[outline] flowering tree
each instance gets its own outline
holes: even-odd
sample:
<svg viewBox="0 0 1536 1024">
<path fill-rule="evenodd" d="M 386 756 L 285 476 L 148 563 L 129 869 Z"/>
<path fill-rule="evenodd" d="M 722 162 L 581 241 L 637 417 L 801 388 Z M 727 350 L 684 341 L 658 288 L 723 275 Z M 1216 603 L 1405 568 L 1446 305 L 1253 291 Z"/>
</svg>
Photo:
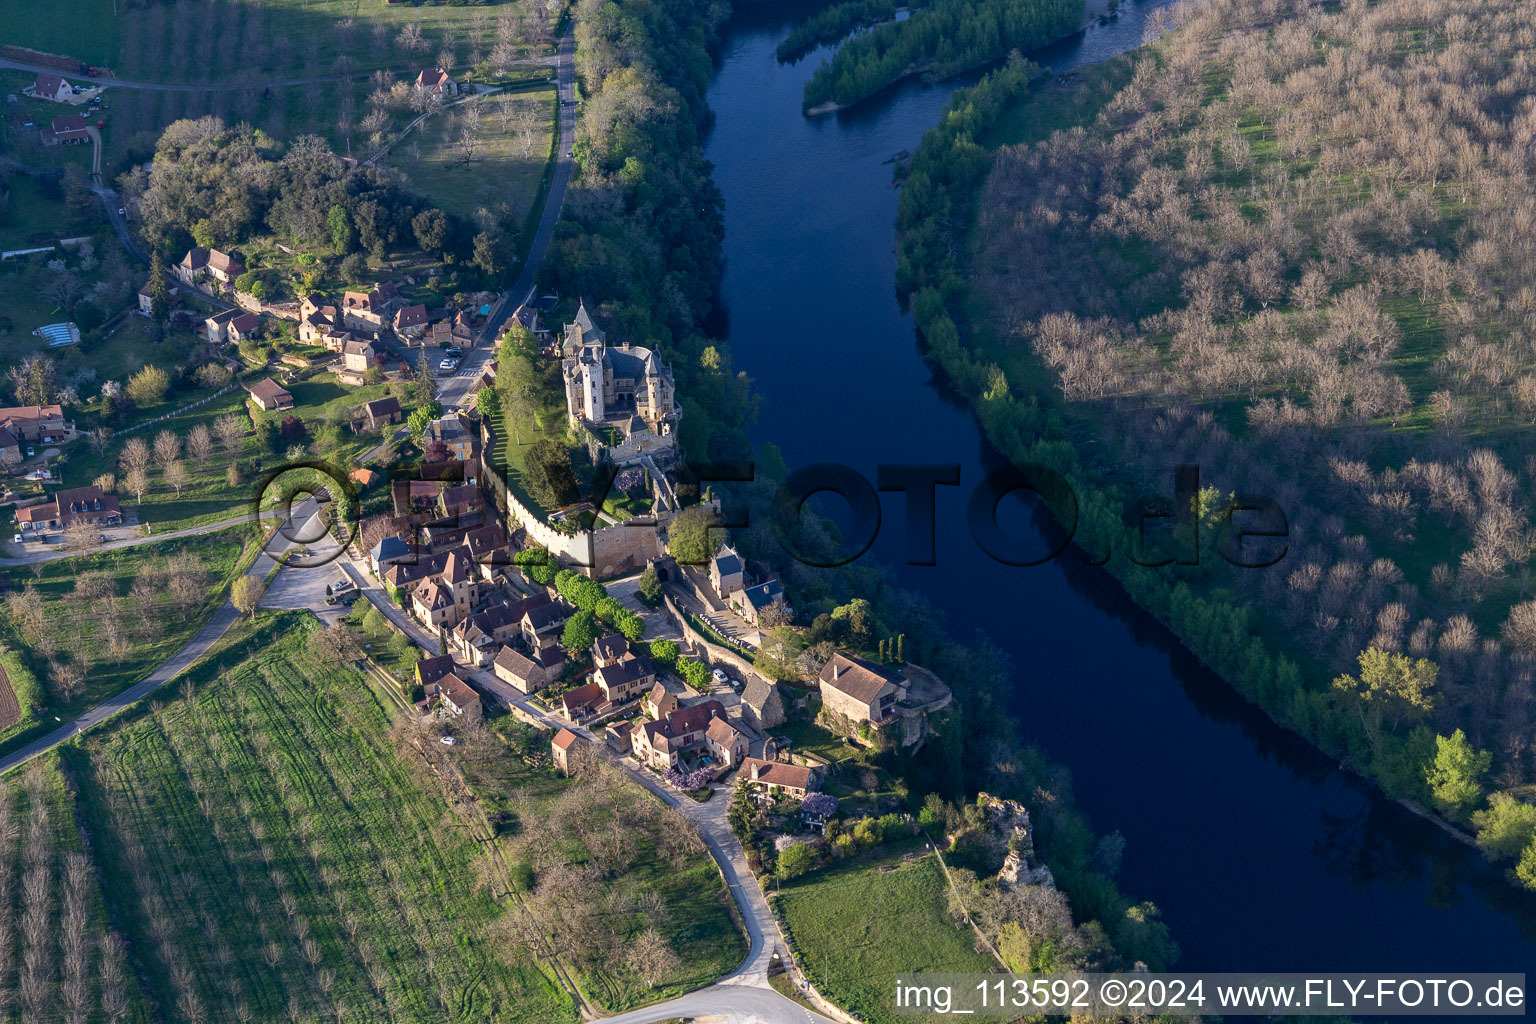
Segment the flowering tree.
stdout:
<svg viewBox="0 0 1536 1024">
<path fill-rule="evenodd" d="M 838 799 L 829 793 L 809 793 L 801 803 L 802 811 L 809 814 L 825 817 L 830 817 L 836 814 L 838 807 Z"/>
<path fill-rule="evenodd" d="M 697 769 L 691 772 L 684 773 L 674 766 L 664 773 L 663 778 L 670 785 L 679 790 L 691 790 L 700 788 L 709 782 L 712 774 L 708 769 Z"/>
</svg>

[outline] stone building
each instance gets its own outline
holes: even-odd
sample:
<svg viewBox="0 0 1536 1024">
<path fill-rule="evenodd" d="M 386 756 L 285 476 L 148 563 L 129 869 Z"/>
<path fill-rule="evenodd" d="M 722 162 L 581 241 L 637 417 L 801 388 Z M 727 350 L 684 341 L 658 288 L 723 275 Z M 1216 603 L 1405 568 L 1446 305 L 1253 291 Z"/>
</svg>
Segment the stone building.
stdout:
<svg viewBox="0 0 1536 1024">
<path fill-rule="evenodd" d="M 561 347 L 568 416 L 572 426 L 584 426 L 605 447 L 618 454 L 616 461 L 639 461 L 643 456 L 674 453 L 677 415 L 673 374 L 651 349 L 626 343 L 610 347 L 603 331 L 597 327 L 582 304 L 573 323 L 567 325 Z"/>
</svg>

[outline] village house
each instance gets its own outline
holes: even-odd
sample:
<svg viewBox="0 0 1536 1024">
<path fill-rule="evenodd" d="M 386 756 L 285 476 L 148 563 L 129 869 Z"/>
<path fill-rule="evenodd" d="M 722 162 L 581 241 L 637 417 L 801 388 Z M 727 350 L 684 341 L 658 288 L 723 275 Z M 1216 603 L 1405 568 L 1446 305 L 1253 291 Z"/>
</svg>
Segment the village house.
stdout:
<svg viewBox="0 0 1536 1024">
<path fill-rule="evenodd" d="M 909 664 L 890 670 L 838 652 L 825 664 L 818 678 L 824 713 L 833 716 L 832 724 L 841 728 L 871 726 L 884 732 L 893 728 L 903 747 L 921 743 L 928 734 L 927 716 L 948 706 L 952 698 L 950 688 L 925 668 Z"/>
<path fill-rule="evenodd" d="M 419 620 L 430 627 L 452 627 L 469 614 L 476 594 L 476 576 L 467 552 L 457 549 L 446 553 L 440 569 L 419 582 L 411 591 L 412 610 Z"/>
<path fill-rule="evenodd" d="M 205 334 L 208 341 L 214 344 L 237 343 L 254 335 L 261 323 L 260 318 L 254 313 L 239 309 L 230 309 L 206 318 L 204 322 Z"/>
<path fill-rule="evenodd" d="M 771 579 L 761 584 L 741 590 L 732 595 L 731 608 L 746 622 L 756 628 L 771 610 L 778 610 L 787 614 L 787 604 L 784 586 L 776 579 Z"/>
<path fill-rule="evenodd" d="M 534 694 L 558 678 L 564 667 L 565 658 L 563 649 L 558 645 L 551 645 L 537 650 L 533 656 L 524 655 L 510 645 L 500 648 L 491 667 L 496 676 L 526 695 Z"/>
<path fill-rule="evenodd" d="M 428 319 L 425 306 L 419 304 L 401 308 L 396 311 L 392 325 L 395 332 L 402 340 L 408 341 L 421 335 L 427 327 Z"/>
<path fill-rule="evenodd" d="M 23 531 L 37 531 L 66 528 L 76 522 L 105 526 L 122 522 L 118 499 L 103 492 L 99 486 L 90 485 L 56 492 L 51 501 L 18 509 L 15 514 L 15 522 Z"/>
<path fill-rule="evenodd" d="M 606 745 L 621 756 L 631 753 L 633 744 L 632 739 L 637 723 L 630 721 L 619 721 L 608 726 L 603 733 Z"/>
<path fill-rule="evenodd" d="M 0 427 L 0 465 L 13 465 L 19 463 L 23 457 L 22 450 L 19 439 L 14 432 L 6 428 Z"/>
<path fill-rule="evenodd" d="M 316 294 L 303 297 L 300 301 L 299 312 L 298 337 L 301 342 L 308 344 L 320 344 L 333 352 L 340 343 L 333 339 L 348 337 L 340 311 L 335 305 L 325 303 L 323 296 Z"/>
<path fill-rule="evenodd" d="M 237 253 L 227 253 L 214 249 L 195 247 L 187 252 L 174 268 L 177 277 L 190 286 L 207 277 L 226 287 L 232 287 L 234 280 L 245 272 L 245 264 Z"/>
<path fill-rule="evenodd" d="M 54 102 L 65 102 L 74 96 L 76 90 L 73 85 L 60 76 L 48 73 L 37 73 L 31 88 L 31 95 L 38 99 Z"/>
<path fill-rule="evenodd" d="M 784 724 L 786 717 L 779 685 L 754 673 L 747 673 L 741 695 L 742 701 L 741 708 L 744 721 L 759 731 L 763 732 Z"/>
<path fill-rule="evenodd" d="M 42 133 L 41 141 L 45 145 L 79 145 L 88 142 L 90 138 L 86 120 L 83 115 L 71 115 L 52 119 L 50 130 Z"/>
<path fill-rule="evenodd" d="M 585 740 L 568 729 L 561 727 L 551 741 L 551 752 L 555 765 L 562 775 L 570 776 L 577 755 L 573 755 L 572 750 Z"/>
<path fill-rule="evenodd" d="M 465 350 L 474 346 L 473 318 L 467 310 L 460 310 L 452 317 L 432 324 L 427 339 L 427 344 L 443 347 L 458 347 Z"/>
<path fill-rule="evenodd" d="M 368 292 L 348 291 L 344 292 L 341 314 L 342 326 L 356 330 L 371 331 L 382 330 L 389 322 L 389 316 L 400 301 L 398 290 L 394 284 L 388 281 L 376 284 Z"/>
<path fill-rule="evenodd" d="M 226 329 L 226 337 L 229 343 L 237 344 L 249 338 L 254 337 L 261 324 L 261 320 L 255 313 L 247 311 L 241 311 L 227 323 Z"/>
<path fill-rule="evenodd" d="M 34 442 L 51 443 L 69 440 L 74 435 L 74 424 L 64 420 L 62 406 L 58 404 L 0 408 L 0 428 L 5 428 L 15 435 L 20 442 Z"/>
<path fill-rule="evenodd" d="M 401 423 L 402 413 L 398 399 L 392 396 L 364 403 L 359 409 L 353 424 L 354 430 L 375 430 L 387 425 Z"/>
<path fill-rule="evenodd" d="M 483 714 L 482 700 L 477 692 L 452 671 L 451 660 L 449 670 L 434 674 L 430 681 L 423 683 L 424 699 L 417 705 L 420 710 L 429 713 L 434 712 L 441 719 L 458 718 L 473 722 L 480 720 Z"/>
<path fill-rule="evenodd" d="M 267 377 L 248 388 L 251 398 L 262 411 L 273 411 L 293 408 L 294 404 L 293 396 L 269 377 Z"/>
<path fill-rule="evenodd" d="M 370 551 L 369 560 L 373 573 L 377 576 L 381 576 L 387 566 L 415 557 L 415 551 L 407 541 L 397 536 L 392 535 L 381 538 Z"/>
<path fill-rule="evenodd" d="M 147 318 L 153 316 L 153 297 L 147 283 L 137 292 L 138 313 Z M 174 302 L 179 293 L 177 286 L 173 284 L 167 284 L 167 291 L 169 299 Z"/>
<path fill-rule="evenodd" d="M 455 665 L 451 655 L 439 655 L 418 661 L 415 668 L 416 679 L 417 683 L 425 688 L 434 684 L 446 676 L 454 672 Z"/>
<path fill-rule="evenodd" d="M 441 102 L 458 94 L 458 87 L 448 71 L 442 68 L 421 69 L 415 80 L 414 87 L 415 91 L 431 98 L 436 101 Z"/>
<path fill-rule="evenodd" d="M 452 459 L 463 463 L 478 464 L 479 435 L 460 414 L 454 413 L 428 422 L 423 437 L 424 446 L 439 441 L 446 446 Z"/>
<path fill-rule="evenodd" d="M 711 700 L 673 711 L 664 718 L 644 723 L 634 733 L 634 753 L 642 762 L 661 771 L 678 766 L 684 757 L 705 748 L 719 757 L 726 756 L 724 751 L 715 749 L 718 744 L 711 742 L 707 735 L 712 721 L 726 719 L 725 708 L 718 700 Z"/>
<path fill-rule="evenodd" d="M 368 371 L 379 367 L 381 363 L 379 351 L 370 340 L 349 337 L 343 342 L 341 350 L 343 367 L 337 376 L 339 382 L 351 385 L 362 384 Z"/>
<path fill-rule="evenodd" d="M 744 589 L 744 564 L 738 552 L 728 544 L 722 544 L 710 560 L 708 571 L 711 586 L 721 601 L 728 601 L 732 595 Z"/>
<path fill-rule="evenodd" d="M 759 787 L 773 795 L 782 794 L 793 799 L 802 800 L 811 792 L 819 790 L 819 781 L 814 771 L 802 766 L 747 757 L 741 763 L 741 771 L 737 778 L 751 787 Z"/>
<path fill-rule="evenodd" d="M 579 724 L 593 717 L 601 711 L 607 703 L 600 687 L 594 681 L 567 691 L 560 696 L 561 715 L 568 720 Z"/>
<path fill-rule="evenodd" d="M 531 649 L 535 650 L 552 645 L 558 645 L 563 627 L 571 613 L 571 609 L 562 602 L 553 601 L 548 604 L 527 610 L 522 620 L 521 629 L 524 637 Z"/>
<path fill-rule="evenodd" d="M 838 653 L 834 654 L 823 667 L 819 677 L 823 706 L 852 722 L 881 725 L 890 719 L 899 695 L 898 683 L 870 663 Z"/>
<path fill-rule="evenodd" d="M 530 608 L 550 603 L 547 594 L 539 593 L 511 603 L 498 604 L 469 615 L 454 626 L 447 639 L 450 650 L 463 660 L 477 667 L 484 667 L 492 662 L 501 646 L 520 633 L 522 618 Z"/>
<path fill-rule="evenodd" d="M 748 752 L 748 741 L 746 736 L 725 718 L 713 718 L 705 729 L 705 744 L 715 761 L 722 767 L 731 768 L 741 764 Z"/>
<path fill-rule="evenodd" d="M 682 706 L 677 694 L 669 690 L 664 683 L 658 681 L 653 686 L 642 702 L 642 709 L 648 718 L 654 720 L 664 718 Z"/>
<path fill-rule="evenodd" d="M 637 655 L 625 645 L 620 655 L 604 663 L 599 663 L 592 676 L 602 689 L 606 699 L 613 704 L 623 703 L 647 691 L 656 681 L 656 668 L 649 658 Z M 624 638 L 616 637 L 622 643 Z"/>
</svg>

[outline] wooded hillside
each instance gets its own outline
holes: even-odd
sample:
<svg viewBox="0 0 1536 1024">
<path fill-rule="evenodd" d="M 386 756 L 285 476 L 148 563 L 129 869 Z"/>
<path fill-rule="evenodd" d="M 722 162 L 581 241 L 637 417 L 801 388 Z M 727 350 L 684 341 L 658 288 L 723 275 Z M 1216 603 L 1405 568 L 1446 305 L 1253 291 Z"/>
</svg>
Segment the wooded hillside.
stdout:
<svg viewBox="0 0 1536 1024">
<path fill-rule="evenodd" d="M 1530 783 L 1536 608 L 1531 591 L 1536 456 L 1530 455 L 1536 388 L 1532 161 L 1535 13 L 1517 0 L 1350 0 L 1328 9 L 1290 0 L 1206 0 L 1174 9 L 1176 23 L 1091 126 L 1001 151 L 982 197 L 974 275 L 1015 379 L 1029 352 L 1048 367 L 1063 399 L 1102 428 L 1121 479 L 1152 493 L 1169 492 L 1168 469 L 1197 462 L 1218 514 L 1233 492 L 1272 495 L 1287 511 L 1291 531 L 1287 556 L 1267 571 L 1202 565 L 1202 584 L 1253 608 L 1269 638 L 1315 667 L 1315 684 L 1333 677 L 1334 742 L 1393 793 L 1426 801 L 1454 819 L 1487 821 L 1505 805 L 1479 812 L 1485 784 L 1515 791 Z"/>
</svg>

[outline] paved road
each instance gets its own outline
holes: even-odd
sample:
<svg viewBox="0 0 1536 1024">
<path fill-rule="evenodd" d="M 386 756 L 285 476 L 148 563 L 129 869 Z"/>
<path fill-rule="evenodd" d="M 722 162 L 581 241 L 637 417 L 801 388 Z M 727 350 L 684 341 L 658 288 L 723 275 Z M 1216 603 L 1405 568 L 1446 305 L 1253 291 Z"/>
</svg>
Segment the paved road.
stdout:
<svg viewBox="0 0 1536 1024">
<path fill-rule="evenodd" d="M 105 543 L 91 549 L 89 553 L 115 550 L 160 541 L 204 534 L 253 521 L 254 514 L 250 512 L 194 527 L 152 535 L 134 537 Z M 32 551 L 17 557 L 0 558 L 0 569 L 49 561 L 75 556 L 77 553 L 63 548 L 50 546 L 47 550 Z"/>
<path fill-rule="evenodd" d="M 503 324 L 533 292 L 535 275 L 548 249 L 562 206 L 573 168 L 571 153 L 575 140 L 575 121 L 576 117 L 573 31 L 569 28 L 559 43 L 556 67 L 560 136 L 556 151 L 556 163 L 544 210 L 522 271 L 510 292 L 493 313 L 481 337 L 494 343 Z"/>
<path fill-rule="evenodd" d="M 350 80 L 362 80 L 370 78 L 374 72 L 370 70 L 346 75 L 309 76 L 254 82 L 237 82 L 225 81 L 203 84 L 177 84 L 145 82 L 111 77 L 88 79 L 92 84 L 98 86 L 174 92 L 201 93 L 242 90 L 248 88 L 276 88 Z M 63 74 L 60 69 L 8 60 L 0 59 L 0 67 L 36 73 Z M 552 55 L 509 62 L 511 67 L 526 67 L 551 66 L 557 60 Z M 418 66 L 399 69 L 386 69 L 390 75 L 407 75 L 420 70 Z M 455 65 L 450 71 L 466 68 L 472 65 Z M 66 78 L 79 79 L 83 76 L 64 74 Z"/>
</svg>

